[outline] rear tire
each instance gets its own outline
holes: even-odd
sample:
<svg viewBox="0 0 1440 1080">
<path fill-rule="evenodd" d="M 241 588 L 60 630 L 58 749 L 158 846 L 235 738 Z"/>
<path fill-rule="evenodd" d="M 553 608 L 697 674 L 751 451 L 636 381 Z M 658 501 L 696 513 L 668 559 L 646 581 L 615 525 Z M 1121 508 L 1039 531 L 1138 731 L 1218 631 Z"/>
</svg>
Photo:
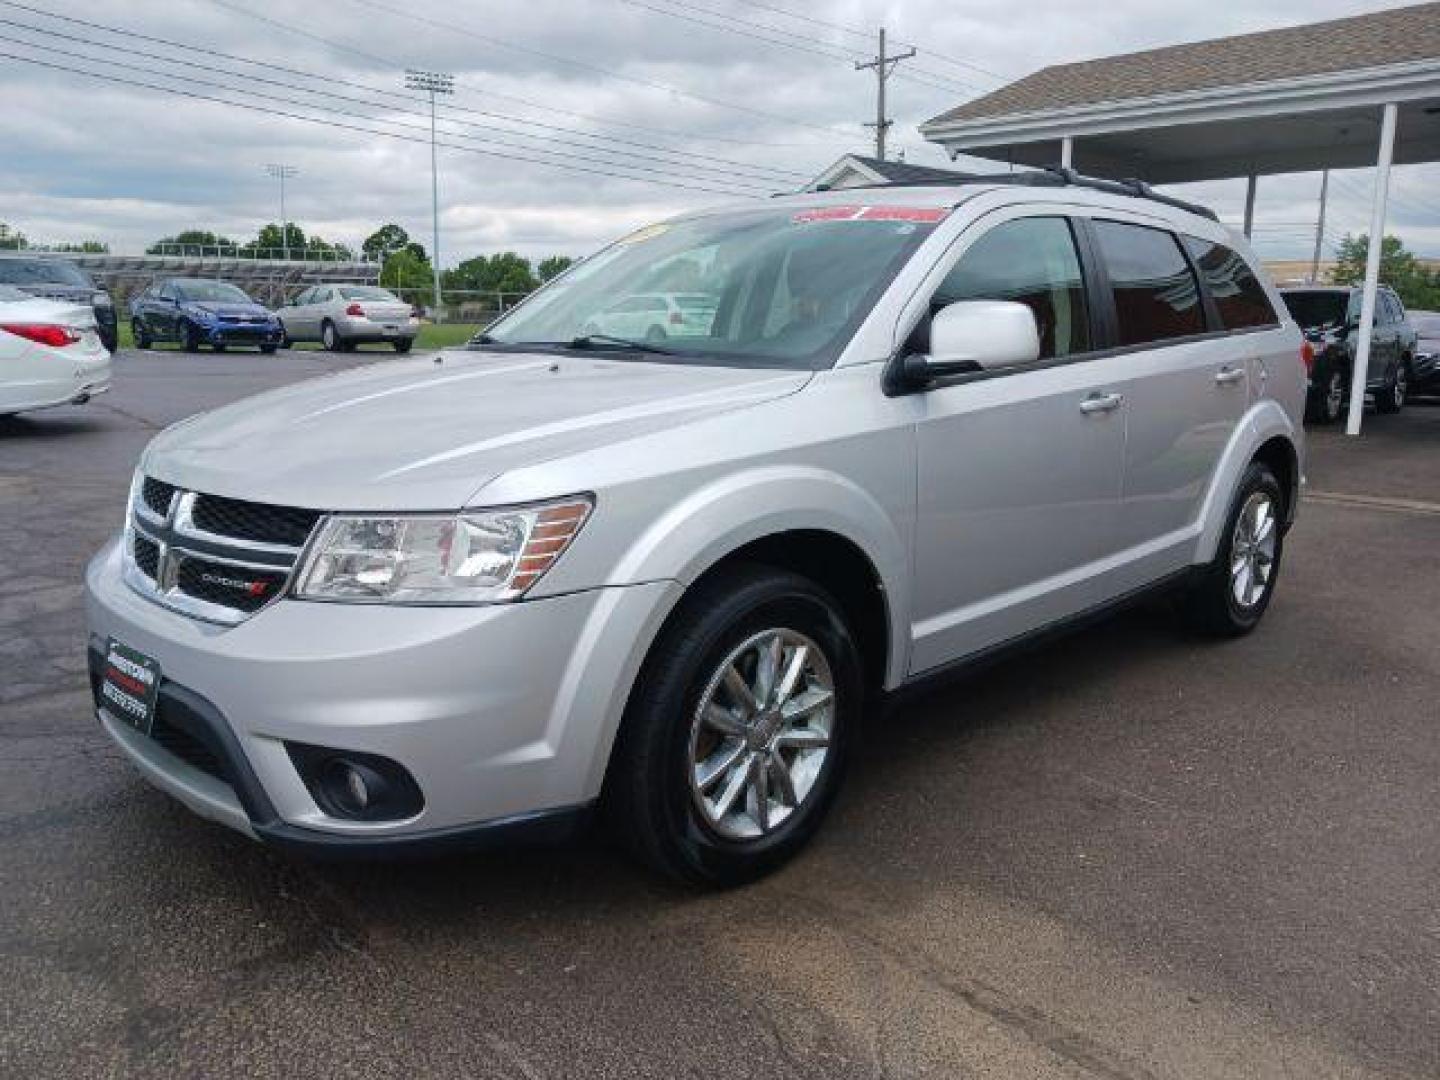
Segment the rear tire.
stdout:
<svg viewBox="0 0 1440 1080">
<path fill-rule="evenodd" d="M 1253 631 L 1266 611 L 1278 579 L 1283 550 L 1282 523 L 1286 496 L 1271 469 L 1260 461 L 1250 463 L 1236 488 L 1217 555 L 1179 599 L 1180 612 L 1193 629 L 1212 637 L 1237 637 Z"/>
<path fill-rule="evenodd" d="M 413 339 L 397 339 L 392 342 L 392 346 L 395 352 L 399 354 L 405 354 L 411 351 L 413 344 Z"/>
<path fill-rule="evenodd" d="M 614 831 L 636 857 L 660 872 L 698 885 L 729 886 L 752 880 L 778 868 L 811 840 L 838 791 L 864 706 L 860 656 L 834 599 L 806 578 L 763 566 L 736 566 L 702 583 L 683 599 L 662 630 L 636 680 L 609 767 L 603 804 Z M 732 689 L 734 678 L 743 680 L 748 690 Z"/>
<path fill-rule="evenodd" d="M 1409 379 L 1408 362 L 1401 359 L 1376 397 L 1377 411 L 1386 414 L 1396 414 L 1402 410 L 1408 397 Z"/>
<path fill-rule="evenodd" d="M 1345 372 L 1340 368 L 1327 366 L 1321 373 L 1307 403 L 1307 419 L 1316 424 L 1323 425 L 1331 425 L 1338 421 L 1343 411 L 1347 382 Z"/>
</svg>

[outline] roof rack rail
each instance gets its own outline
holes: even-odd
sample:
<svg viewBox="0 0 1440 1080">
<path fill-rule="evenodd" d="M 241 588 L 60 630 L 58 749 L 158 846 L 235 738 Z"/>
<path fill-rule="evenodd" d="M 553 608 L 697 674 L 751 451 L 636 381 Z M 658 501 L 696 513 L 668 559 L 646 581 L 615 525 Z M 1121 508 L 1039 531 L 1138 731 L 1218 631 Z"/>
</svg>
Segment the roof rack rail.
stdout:
<svg viewBox="0 0 1440 1080">
<path fill-rule="evenodd" d="M 1149 184 L 1137 179 L 1112 180 L 1086 176 L 1064 166 L 1047 166 L 1033 171 L 996 174 L 957 174 L 953 180 L 938 180 L 932 179 L 856 185 L 856 188 L 917 187 L 942 187 L 981 184 L 992 184 L 1029 187 L 1057 187 L 1074 186 L 1154 201 L 1219 222 L 1219 216 L 1210 208 L 1156 192 Z"/>
</svg>

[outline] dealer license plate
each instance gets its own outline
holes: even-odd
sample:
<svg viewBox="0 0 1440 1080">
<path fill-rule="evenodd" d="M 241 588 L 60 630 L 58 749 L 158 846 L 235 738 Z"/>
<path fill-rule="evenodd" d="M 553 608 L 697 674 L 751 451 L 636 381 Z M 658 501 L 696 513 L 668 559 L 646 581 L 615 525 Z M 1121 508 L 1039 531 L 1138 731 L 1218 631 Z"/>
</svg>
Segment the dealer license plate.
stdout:
<svg viewBox="0 0 1440 1080">
<path fill-rule="evenodd" d="M 161 676 L 158 662 L 110 638 L 107 644 L 100 688 L 101 703 L 111 715 L 148 735 L 153 725 Z"/>
</svg>

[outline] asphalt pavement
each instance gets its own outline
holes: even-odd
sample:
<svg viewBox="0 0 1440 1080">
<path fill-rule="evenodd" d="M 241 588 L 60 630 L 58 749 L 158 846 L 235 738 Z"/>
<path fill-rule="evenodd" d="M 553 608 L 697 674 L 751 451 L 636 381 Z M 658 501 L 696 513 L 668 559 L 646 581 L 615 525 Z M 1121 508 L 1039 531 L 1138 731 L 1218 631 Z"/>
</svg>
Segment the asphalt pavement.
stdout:
<svg viewBox="0 0 1440 1080">
<path fill-rule="evenodd" d="M 788 869 L 751 888 L 710 895 L 660 883 L 599 843 L 415 864 L 315 865 L 288 859 L 194 816 L 143 783 L 95 728 L 86 685 L 79 581 L 85 560 L 121 522 L 127 480 L 143 444 L 166 423 L 250 393 L 383 356 L 119 355 L 114 392 L 94 402 L 0 422 L 0 849 L 0 1076 L 493 1077 L 1433 1077 L 1440 1074 L 1440 628 L 1440 407 L 1368 419 L 1369 438 L 1314 433 L 1310 499 L 1287 545 L 1278 594 L 1260 630 L 1240 642 L 1202 643 L 1179 633 L 1163 603 L 1149 605 L 935 691 L 870 724 L 851 782 L 815 845 Z"/>
</svg>

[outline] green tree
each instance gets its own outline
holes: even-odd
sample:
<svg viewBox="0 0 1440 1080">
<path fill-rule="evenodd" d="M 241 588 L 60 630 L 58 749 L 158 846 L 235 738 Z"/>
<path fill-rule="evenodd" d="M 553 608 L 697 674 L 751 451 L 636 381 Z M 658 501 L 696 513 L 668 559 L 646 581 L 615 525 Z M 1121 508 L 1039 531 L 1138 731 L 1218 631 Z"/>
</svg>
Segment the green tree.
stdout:
<svg viewBox="0 0 1440 1080">
<path fill-rule="evenodd" d="M 109 244 L 94 240 L 86 240 L 79 242 L 65 242 L 54 245 L 53 250 L 59 252 L 83 254 L 109 254 Z"/>
<path fill-rule="evenodd" d="M 22 250 L 28 247 L 28 241 L 24 234 L 13 228 L 4 222 L 0 220 L 0 249 L 17 250 Z"/>
<path fill-rule="evenodd" d="M 275 223 L 268 223 L 260 229 L 256 239 L 245 244 L 241 250 L 251 253 L 255 257 L 277 258 L 287 246 L 292 253 L 306 249 L 306 237 L 302 229 L 294 222 L 286 222 L 283 233 L 281 226 Z"/>
<path fill-rule="evenodd" d="M 233 240 L 207 230 L 188 229 L 169 237 L 165 237 L 157 241 L 146 249 L 146 254 L 160 254 L 165 245 L 191 245 L 209 248 L 217 248 L 223 251 L 235 251 L 239 245 Z"/>
<path fill-rule="evenodd" d="M 478 256 L 467 259 L 442 275 L 442 286 L 448 290 L 478 292 L 496 292 L 522 294 L 534 291 L 538 283 L 528 260 L 512 251 L 489 256 Z"/>
<path fill-rule="evenodd" d="M 406 230 L 397 224 L 390 223 L 383 226 L 363 241 L 361 250 L 367 256 L 383 263 L 390 256 L 396 252 L 409 248 L 416 257 L 423 260 L 427 257 L 424 248 L 417 243 L 412 242 Z"/>
<path fill-rule="evenodd" d="M 575 261 L 572 257 L 561 255 L 553 255 L 544 259 L 537 265 L 536 272 L 541 283 L 547 282 L 553 279 L 573 265 Z"/>
<path fill-rule="evenodd" d="M 380 284 L 387 288 L 401 291 L 404 298 L 413 303 L 428 305 L 433 302 L 433 271 L 428 259 L 416 255 L 411 246 L 407 245 L 389 255 L 383 262 L 380 275 Z"/>
<path fill-rule="evenodd" d="M 1431 311 L 1440 305 L 1440 271 L 1427 270 L 1396 236 L 1385 236 L 1381 247 L 1379 280 L 1394 289 L 1406 306 Z M 1332 283 L 1344 285 L 1359 285 L 1364 281 L 1369 242 L 1367 234 L 1355 236 L 1347 234 L 1337 247 L 1337 263 L 1331 274 Z"/>
</svg>

